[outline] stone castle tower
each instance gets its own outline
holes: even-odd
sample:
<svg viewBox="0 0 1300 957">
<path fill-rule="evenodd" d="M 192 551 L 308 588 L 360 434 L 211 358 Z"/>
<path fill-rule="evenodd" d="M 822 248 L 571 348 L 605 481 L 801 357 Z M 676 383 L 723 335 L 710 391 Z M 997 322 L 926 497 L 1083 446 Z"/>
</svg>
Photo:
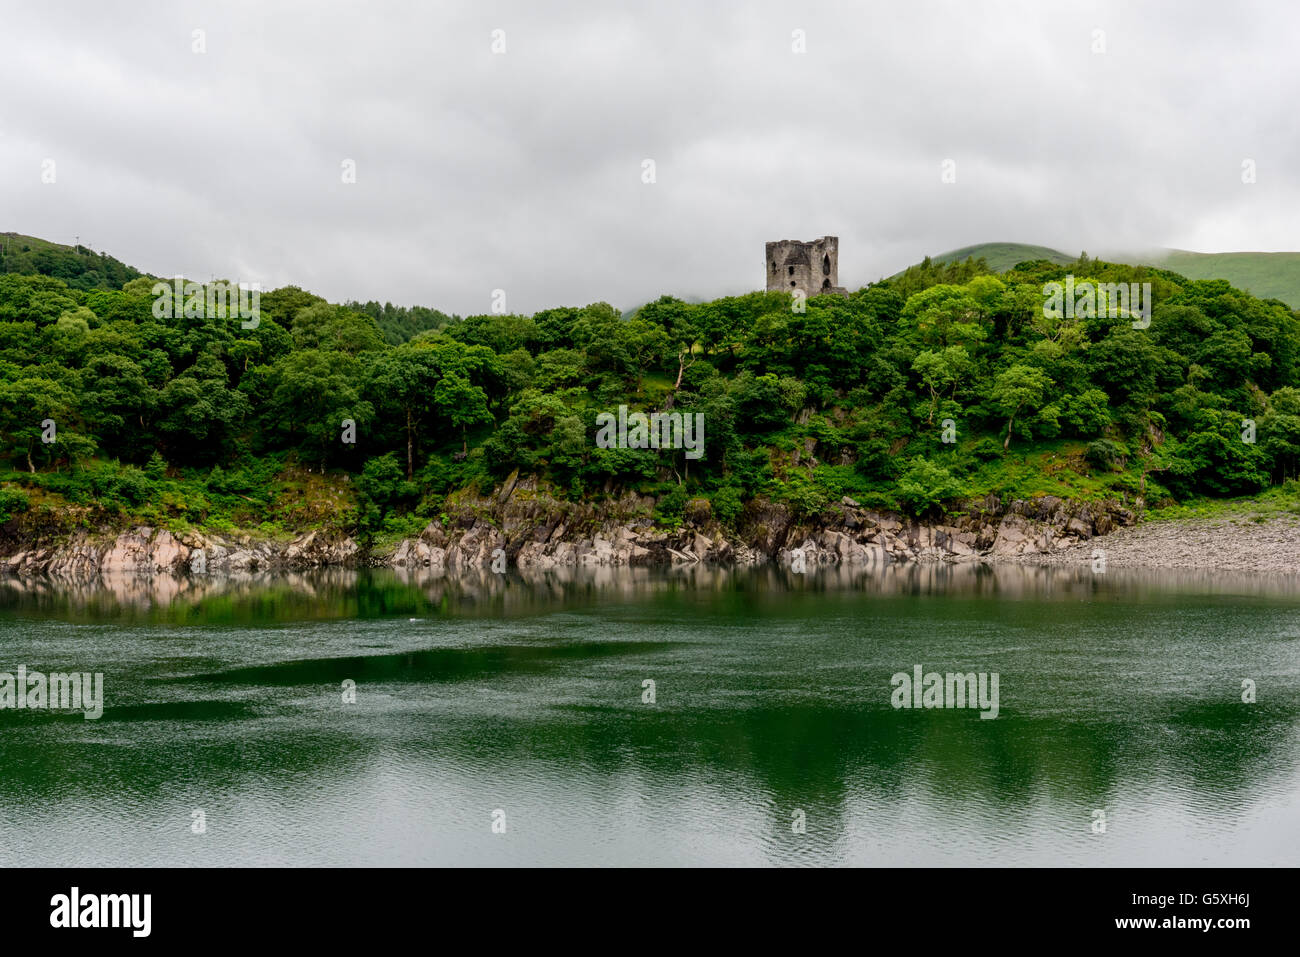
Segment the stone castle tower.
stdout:
<svg viewBox="0 0 1300 957">
<path fill-rule="evenodd" d="M 848 290 L 838 285 L 838 237 L 826 236 L 820 239 L 806 242 L 786 240 L 766 243 L 766 287 L 768 291 L 802 292 L 808 297 L 827 294 L 848 295 Z"/>
</svg>

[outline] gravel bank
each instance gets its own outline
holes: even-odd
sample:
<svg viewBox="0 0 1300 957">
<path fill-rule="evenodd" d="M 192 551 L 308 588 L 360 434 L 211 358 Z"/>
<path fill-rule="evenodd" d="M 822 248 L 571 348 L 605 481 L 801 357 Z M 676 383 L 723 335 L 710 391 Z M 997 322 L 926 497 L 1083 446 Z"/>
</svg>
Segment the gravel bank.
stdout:
<svg viewBox="0 0 1300 957">
<path fill-rule="evenodd" d="M 1214 569 L 1219 570 L 1300 573 L 1300 517 L 1270 518 L 1261 522 L 1241 517 L 1229 518 L 1154 521 L 1124 528 L 1053 553 L 1022 556 L 1019 561 L 1032 564 L 1063 565 L 1091 565 L 1095 549 L 1104 550 L 1107 567 Z"/>
</svg>

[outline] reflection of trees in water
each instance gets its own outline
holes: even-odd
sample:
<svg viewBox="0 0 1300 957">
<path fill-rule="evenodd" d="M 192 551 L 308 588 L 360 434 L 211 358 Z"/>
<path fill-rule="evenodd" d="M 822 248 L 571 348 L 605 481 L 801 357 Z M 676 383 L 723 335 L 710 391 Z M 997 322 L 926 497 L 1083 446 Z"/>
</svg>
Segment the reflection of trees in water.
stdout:
<svg viewBox="0 0 1300 957">
<path fill-rule="evenodd" d="M 731 694 L 676 707 L 668 697 L 648 708 L 631 689 L 626 705 L 549 703 L 550 680 L 594 673 L 629 656 L 670 656 L 684 643 L 652 623 L 672 620 L 679 638 L 686 619 L 712 601 L 741 630 L 780 609 L 813 622 L 823 604 L 790 607 L 791 595 L 836 595 L 841 613 L 856 593 L 871 598 L 934 596 L 1074 603 L 1094 597 L 1117 597 L 1137 605 L 1177 605 L 1183 595 L 1289 596 L 1286 580 L 1114 569 L 1096 577 L 1089 569 L 977 564 L 895 565 L 881 570 L 828 567 L 797 575 L 773 566 L 733 570 L 704 567 L 562 569 L 511 574 L 332 569 L 283 575 L 126 578 L 79 584 L 0 580 L 0 606 L 10 615 L 59 617 L 103 623 L 264 624 L 275 621 L 444 615 L 488 619 L 651 599 L 636 614 L 650 640 L 574 640 L 560 630 L 544 641 L 283 661 L 158 681 L 144 700 L 108 709 L 99 723 L 68 715 L 0 712 L 1 805 L 119 792 L 126 799 L 170 800 L 184 794 L 311 786 L 320 776 L 363 775 L 392 759 L 430 774 L 477 768 L 560 787 L 590 784 L 649 789 L 707 785 L 728 799 L 773 807 L 773 827 L 788 827 L 787 810 L 798 806 L 841 824 L 852 806 L 897 806 L 913 799 L 1022 812 L 1042 802 L 1077 805 L 1083 813 L 1135 788 L 1177 792 L 1186 803 L 1229 813 L 1296 781 L 1300 701 L 1273 688 L 1253 706 L 1241 706 L 1221 683 L 1196 694 L 1135 687 L 1132 709 L 1084 714 L 1046 707 L 1041 675 L 1021 670 L 1021 696 L 1004 700 L 1001 718 L 983 722 L 974 711 L 893 711 L 884 687 L 859 699 L 814 693 L 815 671 L 781 691 L 742 684 Z M 325 705 L 344 677 L 390 688 L 401 707 L 369 714 Z M 455 686 L 491 688 L 510 680 L 527 680 L 538 696 L 528 709 L 500 708 Z M 1107 697 L 1120 671 L 1100 659 L 1095 671 L 1078 676 L 1082 692 Z M 1135 632 L 1126 645 L 1145 642 L 1134 654 L 1161 656 L 1174 638 Z M 706 647 L 690 661 L 694 667 L 708 662 Z M 889 651 L 905 649 L 910 638 L 899 638 Z M 1091 661 L 1085 645 L 1075 660 Z"/>
<path fill-rule="evenodd" d="M 1077 806 L 1083 823 L 1094 806 L 1112 806 L 1118 795 L 1157 789 L 1189 807 L 1230 815 L 1295 782 L 1297 705 L 1249 710 L 1203 700 L 1172 708 L 1166 717 L 1177 733 L 1145 720 L 1094 724 L 1032 714 L 983 722 L 971 711 L 895 711 L 884 705 L 854 707 L 801 703 L 685 709 L 658 707 L 541 708 L 525 713 L 398 712 L 366 716 L 335 709 L 296 710 L 266 685 L 251 683 L 241 688 L 249 704 L 214 699 L 197 702 L 188 714 L 170 707 L 122 709 L 88 730 L 79 717 L 0 727 L 8 771 L 0 780 L 0 798 L 10 806 L 41 800 L 77 801 L 89 795 L 120 794 L 123 801 L 177 801 L 182 809 L 191 795 L 208 805 L 245 790 L 286 792 L 371 774 L 393 757 L 411 773 L 441 776 L 491 767 L 493 779 L 538 782 L 558 795 L 634 789 L 643 796 L 716 793 L 724 805 L 770 810 L 773 830 L 787 829 L 789 810 L 802 807 L 817 824 L 808 837 L 819 845 L 841 842 L 850 812 L 916 802 L 929 807 L 1019 813 L 1044 804 Z M 454 682 L 563 666 L 543 648 L 447 650 L 447 655 L 379 655 L 369 679 Z M 228 673 L 223 682 L 332 679 L 353 665 L 341 659 L 315 663 L 318 672 Z M 592 655 L 634 653 L 611 642 Z M 573 666 L 576 650 L 568 646 L 562 665 Z"/>
<path fill-rule="evenodd" d="M 1125 722 L 1094 723 L 1030 714 L 983 722 L 974 711 L 895 711 L 886 705 L 853 709 L 802 704 L 693 710 L 627 709 L 523 724 L 471 722 L 454 733 L 480 757 L 508 767 L 544 761 L 557 768 L 588 767 L 614 778 L 633 773 L 652 783 L 691 777 L 759 795 L 779 807 L 800 807 L 813 800 L 825 807 L 844 807 L 851 795 L 874 804 L 890 804 L 928 794 L 1006 810 L 1025 808 L 1040 799 L 1099 808 L 1122 787 L 1160 787 L 1177 777 L 1180 790 L 1199 794 L 1216 807 L 1246 807 L 1267 791 L 1294 785 L 1300 760 L 1295 734 L 1300 722 L 1300 704 L 1274 705 L 1262 713 L 1206 701 L 1191 701 L 1174 709 L 1169 717 L 1189 732 L 1171 735 L 1141 716 Z"/>
</svg>

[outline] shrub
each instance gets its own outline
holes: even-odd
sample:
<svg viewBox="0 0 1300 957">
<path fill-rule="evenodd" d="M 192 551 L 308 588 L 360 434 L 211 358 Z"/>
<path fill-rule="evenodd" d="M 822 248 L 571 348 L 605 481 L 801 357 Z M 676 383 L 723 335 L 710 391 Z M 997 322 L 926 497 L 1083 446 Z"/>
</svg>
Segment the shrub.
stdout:
<svg viewBox="0 0 1300 957">
<path fill-rule="evenodd" d="M 0 523 L 7 522 L 17 515 L 27 511 L 30 506 L 29 500 L 23 491 L 12 489 L 0 489 Z"/>
<path fill-rule="evenodd" d="M 154 450 L 151 455 L 144 469 L 145 474 L 151 480 L 155 482 L 161 480 L 165 477 L 167 467 L 167 463 L 159 451 Z"/>
<path fill-rule="evenodd" d="M 367 460 L 357 481 L 358 499 L 358 524 L 367 529 L 374 530 L 384 526 L 385 518 L 400 509 L 414 504 L 420 494 L 417 483 L 406 481 L 404 467 L 393 452 Z"/>
<path fill-rule="evenodd" d="M 813 516 L 823 511 L 830 502 L 830 496 L 825 488 L 811 481 L 799 472 L 794 472 L 787 481 L 778 485 L 774 497 L 788 505 L 794 514 L 801 517 Z"/>
<path fill-rule="evenodd" d="M 685 487 L 680 485 L 675 485 L 658 498 L 654 510 L 654 516 L 656 520 L 663 524 L 675 525 L 680 523 L 688 497 Z"/>
<path fill-rule="evenodd" d="M 1123 467 L 1129 454 L 1129 450 L 1123 445 L 1112 440 L 1103 438 L 1090 442 L 1085 449 L 1085 458 L 1090 464 L 1099 469 L 1110 470 Z"/>
<path fill-rule="evenodd" d="M 909 510 L 918 515 L 945 501 L 967 494 L 964 485 L 945 468 L 918 456 L 912 459 L 898 481 L 898 498 Z"/>
<path fill-rule="evenodd" d="M 711 498 L 711 502 L 714 515 L 722 522 L 727 525 L 732 526 L 743 510 L 743 491 L 738 486 L 728 485 L 714 492 Z"/>
</svg>

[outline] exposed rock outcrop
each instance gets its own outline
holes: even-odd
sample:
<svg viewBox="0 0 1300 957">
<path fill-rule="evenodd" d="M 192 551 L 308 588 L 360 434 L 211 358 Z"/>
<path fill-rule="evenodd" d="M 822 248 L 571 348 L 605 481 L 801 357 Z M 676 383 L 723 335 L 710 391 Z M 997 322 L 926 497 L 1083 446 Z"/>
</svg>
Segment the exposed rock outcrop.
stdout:
<svg viewBox="0 0 1300 957">
<path fill-rule="evenodd" d="M 0 558 L 0 570 L 24 576 L 43 575 L 66 579 L 80 579 L 102 575 L 207 574 L 281 569 L 301 569 L 354 563 L 360 550 L 355 541 L 345 535 L 327 536 L 315 531 L 290 541 L 254 540 L 249 537 L 232 538 L 196 532 L 176 535 L 165 529 L 137 526 L 117 534 L 94 535 L 81 529 L 64 540 L 17 548 Z"/>
<path fill-rule="evenodd" d="M 67 536 L 39 536 L 33 545 L 7 527 L 0 571 L 69 579 L 102 575 L 209 574 L 364 565 L 449 571 L 710 564 L 754 565 L 771 561 L 800 568 L 816 565 L 881 566 L 902 562 L 958 562 L 1052 554 L 1136 520 L 1132 512 L 1115 504 L 1078 503 L 1050 497 L 1004 503 L 993 498 L 969 503 L 939 519 L 928 521 L 865 508 L 849 497 L 815 517 L 798 517 L 782 504 L 759 500 L 749 503 L 732 530 L 718 521 L 704 499 L 689 501 L 677 527 L 665 527 L 652 521 L 653 499 L 632 494 L 601 504 L 557 500 L 538 488 L 534 480 L 511 479 L 491 497 L 458 499 L 442 521 L 431 522 L 418 537 L 403 540 L 394 547 L 368 551 L 343 532 L 312 531 L 290 540 L 261 539 L 141 527 L 96 535 L 81 529 Z"/>
<path fill-rule="evenodd" d="M 372 556 L 374 563 L 402 567 L 482 568 L 502 561 L 521 568 L 717 563 L 749 565 L 770 561 L 786 564 L 884 565 L 893 562 L 958 562 L 1056 552 L 1135 521 L 1134 513 L 1116 504 L 1079 503 L 1051 497 L 1003 503 L 994 498 L 973 502 L 937 521 L 925 521 L 864 508 L 850 497 L 816 518 L 797 518 L 783 505 L 762 501 L 750 502 L 733 532 L 714 519 L 705 500 L 689 502 L 681 526 L 670 530 L 651 521 L 652 501 L 631 495 L 604 507 L 559 501 L 540 493 L 531 482 L 511 482 L 509 494 L 461 504 L 445 523 L 432 523 L 418 538 L 405 540 L 393 551 Z"/>
</svg>

